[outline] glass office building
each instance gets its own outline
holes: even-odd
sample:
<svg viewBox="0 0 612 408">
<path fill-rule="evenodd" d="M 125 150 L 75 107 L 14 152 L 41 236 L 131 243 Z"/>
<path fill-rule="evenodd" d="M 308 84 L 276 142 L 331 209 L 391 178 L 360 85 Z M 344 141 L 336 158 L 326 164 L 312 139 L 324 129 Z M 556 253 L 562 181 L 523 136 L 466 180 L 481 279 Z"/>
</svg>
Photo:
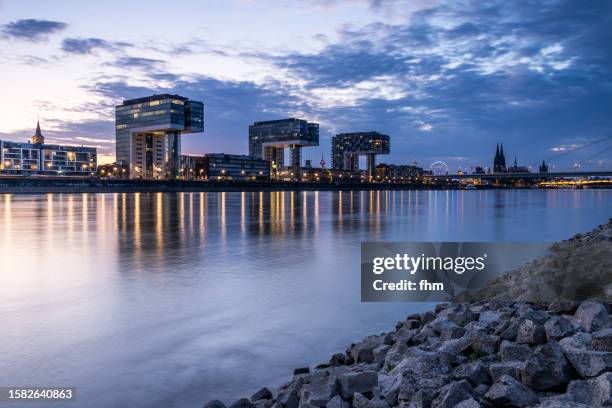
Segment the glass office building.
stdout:
<svg viewBox="0 0 612 408">
<path fill-rule="evenodd" d="M 376 159 L 377 154 L 390 154 L 390 136 L 372 131 L 370 132 L 364 132 L 346 133 L 338 134 L 332 138 L 332 168 L 337 169 L 355 171 L 359 170 L 359 155 L 367 155 L 368 176 L 372 179 L 375 175 Z"/>
<path fill-rule="evenodd" d="M 116 106 L 116 154 L 118 164 L 129 167 L 130 178 L 174 178 L 178 176 L 181 150 L 181 134 L 203 132 L 204 120 L 203 103 L 177 95 L 161 94 L 130 100 L 126 100 L 120 105 Z"/>
<path fill-rule="evenodd" d="M 284 149 L 288 146 L 291 150 L 291 165 L 294 178 L 298 178 L 301 161 L 301 148 L 305 146 L 319 146 L 319 125 L 316 123 L 310 123 L 305 120 L 293 118 L 287 119 L 255 122 L 254 124 L 249 126 L 249 155 L 268 161 L 271 165 L 273 174 L 278 169 L 282 169 L 284 165 Z"/>
</svg>

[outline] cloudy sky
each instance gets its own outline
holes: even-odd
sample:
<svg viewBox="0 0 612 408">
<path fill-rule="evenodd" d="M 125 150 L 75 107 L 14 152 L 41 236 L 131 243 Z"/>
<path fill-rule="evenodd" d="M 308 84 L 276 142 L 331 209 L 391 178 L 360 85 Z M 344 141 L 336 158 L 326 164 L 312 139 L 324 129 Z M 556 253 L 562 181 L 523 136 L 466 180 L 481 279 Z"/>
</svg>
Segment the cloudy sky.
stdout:
<svg viewBox="0 0 612 408">
<path fill-rule="evenodd" d="M 338 132 L 377 130 L 392 136 L 392 154 L 379 161 L 427 165 L 441 159 L 453 167 L 490 166 L 496 142 L 503 142 L 509 162 L 517 155 L 520 164 L 529 165 L 582 146 L 580 150 L 553 160 L 556 168 L 571 168 L 577 161 L 584 167 L 612 167 L 612 3 L 607 0 L 475 1 L 327 0 L 217 0 L 190 2 L 104 0 L 100 2 L 0 0 L 0 138 L 21 140 L 31 135 L 38 115 L 44 132 L 50 140 L 98 146 L 106 162 L 114 155 L 114 106 L 125 99 L 161 92 L 177 93 L 205 102 L 205 133 L 184 136 L 184 152 L 195 154 L 211 152 L 247 153 L 247 128 L 252 121 L 294 116 L 321 123 L 321 147 L 304 149 L 304 157 L 319 161 L 322 153 L 329 162 L 331 136 Z"/>
</svg>

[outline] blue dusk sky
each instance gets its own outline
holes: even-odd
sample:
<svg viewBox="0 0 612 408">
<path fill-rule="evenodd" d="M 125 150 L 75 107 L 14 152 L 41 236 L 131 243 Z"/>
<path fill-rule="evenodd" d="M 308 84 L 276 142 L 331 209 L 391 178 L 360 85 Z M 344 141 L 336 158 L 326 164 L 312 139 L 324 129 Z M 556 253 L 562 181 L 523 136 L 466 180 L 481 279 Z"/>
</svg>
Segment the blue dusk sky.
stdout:
<svg viewBox="0 0 612 408">
<path fill-rule="evenodd" d="M 123 100 L 155 93 L 175 93 L 205 102 L 205 133 L 184 136 L 183 153 L 196 154 L 219 152 L 247 154 L 248 125 L 254 121 L 294 116 L 321 124 L 320 147 L 304 149 L 303 157 L 318 162 L 322 153 L 329 162 L 331 135 L 341 132 L 376 130 L 391 135 L 392 151 L 388 157 L 379 157 L 379 162 L 416 163 L 426 167 L 438 159 L 447 162 L 451 169 L 491 165 L 496 143 L 503 142 L 508 163 L 517 156 L 520 165 L 528 165 L 612 135 L 612 2 L 607 0 L 475 1 L 325 0 L 218 0 L 179 3 L 166 1 L 32 1 L 0 0 L 0 139 L 23 140 L 32 134 L 38 115 L 45 135 L 50 141 L 98 146 L 104 163 L 114 158 L 114 106 Z M 607 140 L 555 160 L 554 167 L 567 170 L 579 162 L 585 168 L 612 168 L 612 140 Z"/>
</svg>

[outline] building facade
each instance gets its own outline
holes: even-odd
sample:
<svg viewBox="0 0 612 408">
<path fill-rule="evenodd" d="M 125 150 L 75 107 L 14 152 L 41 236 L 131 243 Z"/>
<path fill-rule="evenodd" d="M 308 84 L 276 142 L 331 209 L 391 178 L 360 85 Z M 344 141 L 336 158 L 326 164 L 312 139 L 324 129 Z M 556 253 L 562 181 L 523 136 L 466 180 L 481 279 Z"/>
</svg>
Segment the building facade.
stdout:
<svg viewBox="0 0 612 408">
<path fill-rule="evenodd" d="M 376 181 L 394 181 L 398 182 L 403 181 L 414 181 L 420 179 L 425 174 L 430 174 L 430 172 L 425 170 L 422 168 L 415 165 L 396 165 L 382 163 L 376 166 Z"/>
<path fill-rule="evenodd" d="M 366 132 L 346 133 L 338 134 L 332 138 L 332 168 L 341 170 L 358 171 L 359 167 L 359 156 L 366 155 L 368 159 L 367 166 L 368 176 L 371 180 L 375 175 L 376 159 L 377 154 L 390 154 L 390 136 L 378 132 L 372 131 Z"/>
<path fill-rule="evenodd" d="M 284 167 L 284 149 L 287 147 L 291 149 L 291 169 L 294 178 L 298 178 L 301 165 L 301 148 L 307 146 L 319 146 L 319 125 L 316 123 L 310 123 L 305 120 L 293 118 L 287 119 L 255 122 L 254 124 L 249 126 L 249 155 L 269 162 L 271 166 L 271 171 L 274 173 Z"/>
<path fill-rule="evenodd" d="M 198 180 L 269 180 L 270 176 L 270 163 L 261 159 L 252 156 L 216 153 L 200 156 L 181 156 L 181 166 L 180 170 L 181 178 L 187 179 Z"/>
<path fill-rule="evenodd" d="M 179 95 L 161 94 L 130 100 L 126 100 L 120 105 L 116 106 L 116 156 L 118 164 L 128 166 L 130 178 L 144 178 L 149 179 L 176 178 L 179 174 L 181 147 L 181 134 L 204 132 L 204 108 L 202 102 L 190 100 Z"/>
<path fill-rule="evenodd" d="M 4 174 L 27 175 L 60 175 L 83 176 L 95 175 L 97 168 L 97 149 L 92 147 L 46 144 L 38 122 L 36 131 L 32 138 L 32 142 L 17 142 L 0 140 L 0 172 Z"/>
</svg>

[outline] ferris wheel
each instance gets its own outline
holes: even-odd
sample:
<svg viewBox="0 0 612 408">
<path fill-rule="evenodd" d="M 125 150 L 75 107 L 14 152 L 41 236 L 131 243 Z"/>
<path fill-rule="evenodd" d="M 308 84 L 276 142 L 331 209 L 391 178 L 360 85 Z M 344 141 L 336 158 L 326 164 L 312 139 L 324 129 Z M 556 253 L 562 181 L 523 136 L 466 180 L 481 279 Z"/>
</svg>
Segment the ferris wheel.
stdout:
<svg viewBox="0 0 612 408">
<path fill-rule="evenodd" d="M 447 164 L 441 161 L 434 161 L 430 166 L 430 171 L 431 169 L 433 175 L 439 175 L 437 176 L 443 175 L 447 175 L 449 172 L 449 168 Z"/>
</svg>

